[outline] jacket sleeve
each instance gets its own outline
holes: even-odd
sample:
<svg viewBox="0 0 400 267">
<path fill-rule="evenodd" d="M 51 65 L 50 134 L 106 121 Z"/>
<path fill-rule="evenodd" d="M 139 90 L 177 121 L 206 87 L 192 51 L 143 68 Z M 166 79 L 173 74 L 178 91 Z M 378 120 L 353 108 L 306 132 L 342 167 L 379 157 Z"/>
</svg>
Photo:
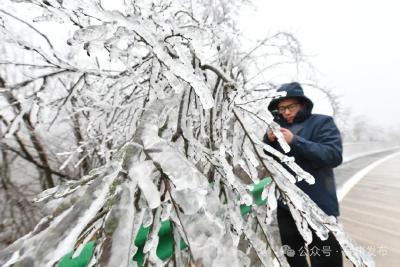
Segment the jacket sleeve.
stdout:
<svg viewBox="0 0 400 267">
<path fill-rule="evenodd" d="M 312 162 L 312 166 L 316 168 L 329 167 L 333 168 L 341 164 L 343 159 L 342 156 L 342 141 L 340 133 L 332 118 L 327 116 L 320 121 L 315 127 L 312 140 L 307 140 L 302 137 L 295 135 L 291 144 L 291 148 L 293 152 Z"/>
</svg>

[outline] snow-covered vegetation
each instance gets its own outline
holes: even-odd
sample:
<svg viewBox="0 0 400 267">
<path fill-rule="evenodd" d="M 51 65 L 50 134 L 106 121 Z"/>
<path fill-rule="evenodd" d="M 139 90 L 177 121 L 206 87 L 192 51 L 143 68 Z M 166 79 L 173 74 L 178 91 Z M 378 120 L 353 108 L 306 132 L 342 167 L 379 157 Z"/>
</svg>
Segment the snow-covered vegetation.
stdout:
<svg viewBox="0 0 400 267">
<path fill-rule="evenodd" d="M 302 67 L 302 56 L 299 43 L 291 34 L 280 32 L 264 38 L 249 51 L 242 51 L 239 33 L 235 26 L 235 17 L 244 3 L 240 1 L 212 0 L 149 1 L 145 0 L 115 1 L 85 0 L 2 0 L 0 11 L 1 86 L 0 90 L 1 176 L 1 236 L 3 244 L 14 242 L 0 251 L 0 266 L 52 266 L 75 248 L 77 256 L 89 241 L 96 241 L 90 266 L 130 266 L 138 263 L 139 251 L 143 256 L 141 261 L 151 265 L 250 266 L 249 252 L 254 251 L 263 265 L 270 266 L 274 260 L 283 266 L 288 266 L 283 253 L 269 227 L 279 196 L 287 202 L 306 242 L 311 243 L 311 227 L 323 239 L 332 231 L 346 255 L 356 266 L 373 266 L 370 257 L 345 235 L 335 219 L 324 214 L 293 182 L 304 179 L 312 184 L 314 178 L 302 170 L 288 157 L 261 142 L 266 127 L 272 127 L 285 151 L 289 149 L 266 106 L 276 94 L 273 80 L 260 81 L 264 73 L 282 66 Z M 157 250 L 160 240 L 159 232 L 166 220 L 170 222 L 170 231 L 173 245 L 171 257 L 161 259 Z M 267 198 L 267 204 L 257 205 L 252 190 L 269 176 L 272 181 L 262 189 L 262 199 Z M 139 247 L 134 241 L 143 227 L 149 231 L 144 247 Z M 33 204 L 29 203 L 33 195 L 42 191 Z M 239 249 L 239 242 L 244 242 L 249 249 Z M 240 212 L 243 206 L 250 208 L 247 212 Z"/>
</svg>

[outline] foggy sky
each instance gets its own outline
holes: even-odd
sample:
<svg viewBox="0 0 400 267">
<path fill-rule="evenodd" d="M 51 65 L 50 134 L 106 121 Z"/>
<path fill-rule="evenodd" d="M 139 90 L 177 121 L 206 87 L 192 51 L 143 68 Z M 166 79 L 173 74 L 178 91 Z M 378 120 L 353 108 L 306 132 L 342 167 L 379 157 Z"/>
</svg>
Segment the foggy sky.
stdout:
<svg viewBox="0 0 400 267">
<path fill-rule="evenodd" d="M 320 1 L 314 0 L 296 1 L 282 0 L 278 1 L 268 0 L 254 1 L 254 6 L 240 12 L 241 17 L 240 24 L 245 34 L 250 38 L 261 38 L 278 30 L 291 32 L 297 37 L 302 45 L 303 50 L 318 71 L 318 80 L 320 84 L 333 89 L 335 93 L 341 95 L 341 103 L 346 107 L 351 109 L 352 114 L 359 115 L 364 115 L 373 122 L 379 124 L 398 127 L 400 119 L 400 92 L 400 17 L 397 13 L 400 9 L 400 4 L 393 0 L 379 1 L 344 0 L 330 1 Z M 323 110 L 323 101 L 316 101 L 316 110 Z M 264 33 L 260 31 L 266 29 Z"/>
</svg>

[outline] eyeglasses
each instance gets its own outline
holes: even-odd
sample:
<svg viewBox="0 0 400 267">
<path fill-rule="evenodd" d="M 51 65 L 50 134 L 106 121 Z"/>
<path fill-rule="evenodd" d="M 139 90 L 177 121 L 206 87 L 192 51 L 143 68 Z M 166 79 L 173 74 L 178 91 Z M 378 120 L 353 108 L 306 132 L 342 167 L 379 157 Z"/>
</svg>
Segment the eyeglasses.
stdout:
<svg viewBox="0 0 400 267">
<path fill-rule="evenodd" d="M 292 104 L 285 106 L 279 106 L 278 108 L 278 112 L 282 114 L 283 112 L 284 114 L 285 110 L 289 110 L 287 111 L 292 112 L 298 107 L 298 105 L 301 103 L 292 103 Z"/>
</svg>

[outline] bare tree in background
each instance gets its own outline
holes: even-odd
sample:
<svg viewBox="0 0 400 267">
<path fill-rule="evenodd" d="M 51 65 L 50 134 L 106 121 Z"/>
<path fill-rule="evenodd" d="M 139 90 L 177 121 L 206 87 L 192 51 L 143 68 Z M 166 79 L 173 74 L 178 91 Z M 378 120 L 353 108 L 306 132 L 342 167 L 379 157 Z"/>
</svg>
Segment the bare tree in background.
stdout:
<svg viewBox="0 0 400 267">
<path fill-rule="evenodd" d="M 234 18 L 242 3 L 227 1 L 126 1 L 123 9 L 111 11 L 101 4 L 105 1 L 47 0 L 27 0 L 23 1 L 6 1 L 8 9 L 0 9 L 4 51 L 27 53 L 27 57 L 5 58 L 1 61 L 4 83 L 1 88 L 2 180 L 20 188 L 21 171 L 10 174 L 10 169 L 24 165 L 27 173 L 34 173 L 31 183 L 37 183 L 40 191 L 46 189 L 35 201 L 42 203 L 43 217 L 33 231 L 0 252 L 0 264 L 7 266 L 11 264 L 45 266 L 56 264 L 64 255 L 75 248 L 81 248 L 91 240 L 96 240 L 95 252 L 90 264 L 98 266 L 133 265 L 131 257 L 138 249 L 132 242 L 141 226 L 149 227 L 149 237 L 143 250 L 145 264 L 182 266 L 197 263 L 207 266 L 249 265 L 248 253 L 237 248 L 240 240 L 245 238 L 264 266 L 270 266 L 274 257 L 284 267 L 287 263 L 269 227 L 278 196 L 288 203 L 305 241 L 310 242 L 312 227 L 322 239 L 332 232 L 341 244 L 346 255 L 358 266 L 372 266 L 372 262 L 344 233 L 334 219 L 325 215 L 293 182 L 304 179 L 312 184 L 314 178 L 303 171 L 289 158 L 261 142 L 260 137 L 267 126 L 271 126 L 284 149 L 288 149 L 272 116 L 265 108 L 274 95 L 274 83 L 259 83 L 257 78 L 282 65 L 298 65 L 302 60 L 298 41 L 291 34 L 279 33 L 263 40 L 249 52 L 241 52 Z M 183 250 L 175 245 L 172 258 L 162 261 L 156 255 L 159 228 L 164 220 L 170 220 L 175 244 L 182 239 L 188 247 Z M 265 175 L 267 169 L 273 182 L 263 190 L 262 196 L 269 199 L 266 205 L 258 207 L 252 198 L 251 191 Z M 66 46 L 56 47 L 57 37 L 42 32 L 43 20 L 62 31 L 72 31 Z M 9 11 L 18 6 L 12 2 L 25 2 L 21 6 L 42 14 L 31 21 Z M 269 52 L 262 57 L 254 55 L 261 46 Z M 250 207 L 249 213 L 244 215 L 239 212 L 241 204 Z M 34 41 L 26 39 L 17 32 L 29 32 Z M 25 31 L 13 30 L 18 23 Z M 5 182 L 2 191 L 11 192 Z M 289 168 L 297 175 L 289 174 Z"/>
</svg>

